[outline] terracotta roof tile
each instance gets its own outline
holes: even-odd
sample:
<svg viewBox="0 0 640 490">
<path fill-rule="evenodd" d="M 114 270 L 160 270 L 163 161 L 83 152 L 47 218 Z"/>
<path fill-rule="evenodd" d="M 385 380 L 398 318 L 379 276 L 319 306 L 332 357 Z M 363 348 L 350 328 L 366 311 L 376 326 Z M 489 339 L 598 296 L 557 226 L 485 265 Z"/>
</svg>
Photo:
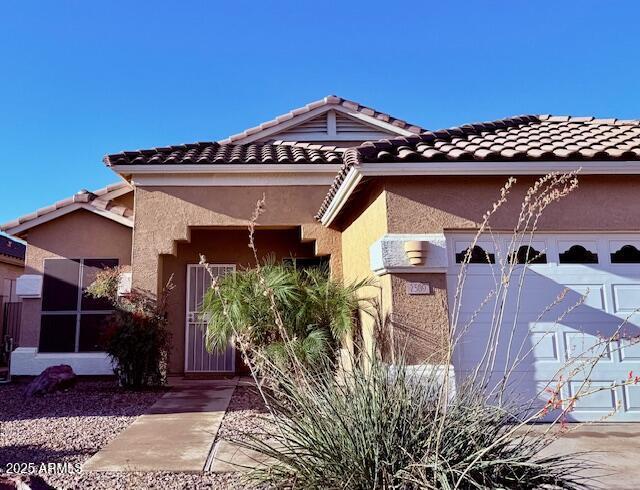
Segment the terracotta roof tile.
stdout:
<svg viewBox="0 0 640 490">
<path fill-rule="evenodd" d="M 11 229 L 74 204 L 85 204 L 89 206 L 105 213 L 129 218 L 133 218 L 133 210 L 117 204 L 112 200 L 115 195 L 110 193 L 122 189 L 132 189 L 128 183 L 124 182 L 118 182 L 92 192 L 83 189 L 70 197 L 59 201 L 54 204 L 39 209 L 34 212 L 24 215 L 10 222 L 0 225 L 0 231 L 10 231 Z"/>
<path fill-rule="evenodd" d="M 640 120 L 623 120 L 604 118 L 540 115 L 523 115 L 490 122 L 468 124 L 458 127 L 423 133 L 419 135 L 364 143 L 345 152 L 343 165 L 318 213 L 318 219 L 323 216 L 341 184 L 352 166 L 367 163 L 403 161 L 427 162 L 448 160 L 457 161 L 499 161 L 582 160 L 640 160 Z"/>
<path fill-rule="evenodd" d="M 305 164 L 309 163 L 328 164 L 341 163 L 343 149 L 333 146 L 316 145 L 312 147 L 306 144 L 290 142 L 276 142 L 272 144 L 247 144 L 243 145 L 225 144 L 214 142 L 202 142 L 198 143 L 179 145 L 146 150 L 128 151 L 105 156 L 104 161 L 108 166 L 121 165 L 169 165 L 244 164 L 248 163 L 263 164 L 287 164 L 294 163 Z"/>
</svg>

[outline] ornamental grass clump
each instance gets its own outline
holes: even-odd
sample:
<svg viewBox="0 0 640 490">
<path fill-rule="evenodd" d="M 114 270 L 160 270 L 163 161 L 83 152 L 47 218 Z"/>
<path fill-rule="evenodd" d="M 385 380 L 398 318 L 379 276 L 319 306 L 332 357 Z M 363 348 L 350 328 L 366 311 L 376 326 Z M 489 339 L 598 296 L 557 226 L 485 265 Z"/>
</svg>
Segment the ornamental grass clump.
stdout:
<svg viewBox="0 0 640 490">
<path fill-rule="evenodd" d="M 454 295 L 450 300 L 448 334 L 435 344 L 433 355 L 410 367 L 403 360 L 411 341 L 422 341 L 403 334 L 394 338 L 394 327 L 405 327 L 381 311 L 373 311 L 374 329 L 385 342 L 374 341 L 371 351 L 352 352 L 344 361 L 309 370 L 289 342 L 282 343 L 293 369 L 284 369 L 263 350 L 252 350 L 250 343 L 238 342 L 273 421 L 260 433 L 244 434 L 234 442 L 268 457 L 270 463 L 247 474 L 253 483 L 278 488 L 325 489 L 579 489 L 593 485 L 594 466 L 585 455 L 575 454 L 554 456 L 549 446 L 571 429 L 566 424 L 580 399 L 639 381 L 631 372 L 628 379 L 609 386 L 593 386 L 590 378 L 596 366 L 615 346 L 626 320 L 610 335 L 602 336 L 594 347 L 567 361 L 531 399 L 522 399 L 517 373 L 535 348 L 517 335 L 522 323 L 519 307 L 527 302 L 524 286 L 529 266 L 544 249 L 532 252 L 539 221 L 549 206 L 571 194 L 578 186 L 576 171 L 565 174 L 552 173 L 539 178 L 525 192 L 511 236 L 503 251 L 490 225 L 495 213 L 501 212 L 517 180 L 509 178 L 495 203 L 481 218 L 476 235 L 464 253 Z M 474 311 L 468 314 L 461 307 L 474 251 L 482 235 L 483 242 L 495 245 L 495 263 L 485 256 L 493 281 Z M 254 284 L 256 296 L 262 295 L 278 330 L 286 338 L 285 320 L 289 316 L 280 309 L 277 295 L 257 266 Z M 468 331 L 482 328 L 487 338 L 476 346 L 483 357 L 466 371 L 460 370 L 460 342 Z M 562 293 L 527 326 L 543 321 L 566 299 Z M 555 318 L 555 324 L 561 324 L 567 314 L 584 302 L 583 296 Z M 476 321 L 485 308 L 489 310 L 488 323 Z M 568 382 L 578 387 L 570 396 L 565 395 Z M 423 325 L 407 325 L 406 331 L 425 329 Z M 549 422 L 541 428 L 534 428 L 535 422 Z M 229 333 L 239 335 L 233 325 Z"/>
<path fill-rule="evenodd" d="M 94 281 L 86 291 L 91 297 L 108 299 L 115 309 L 107 320 L 107 326 L 104 337 L 105 350 L 114 362 L 114 372 L 121 387 L 137 389 L 162 386 L 166 381 L 166 376 L 170 336 L 167 326 L 166 299 L 173 286 L 170 279 L 158 298 L 144 291 L 135 290 L 123 295 L 118 294 L 118 287 L 122 271 L 118 266 L 98 272 Z"/>
<path fill-rule="evenodd" d="M 391 367 L 376 360 L 364 364 L 353 359 L 353 368 L 342 376 L 328 371 L 294 375 L 275 366 L 268 372 L 279 380 L 277 391 L 262 390 L 274 421 L 265 433 L 245 435 L 234 442 L 245 448 L 255 450 L 270 458 L 274 464 L 254 470 L 248 475 L 252 483 L 282 488 L 327 489 L 387 489 L 510 488 L 514 489 L 555 488 L 579 489 L 584 486 L 575 472 L 579 465 L 574 458 L 540 456 L 540 450 L 548 444 L 545 433 L 520 435 L 512 429 L 517 421 L 509 410 L 486 404 L 483 394 L 472 387 L 465 387 L 457 392 L 454 403 L 443 407 L 442 375 L 436 370 L 423 370 L 421 374 L 410 374 L 402 362 Z"/>
</svg>

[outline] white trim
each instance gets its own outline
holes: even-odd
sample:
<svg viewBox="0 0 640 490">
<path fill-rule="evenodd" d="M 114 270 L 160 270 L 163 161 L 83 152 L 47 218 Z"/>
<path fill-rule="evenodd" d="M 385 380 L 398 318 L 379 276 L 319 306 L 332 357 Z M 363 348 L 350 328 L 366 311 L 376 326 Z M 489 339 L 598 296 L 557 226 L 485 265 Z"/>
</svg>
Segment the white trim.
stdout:
<svg viewBox="0 0 640 490">
<path fill-rule="evenodd" d="M 334 177 L 342 164 L 309 164 L 305 163 L 299 164 L 232 164 L 195 164 L 185 165 L 177 164 L 165 165 L 161 164 L 155 165 L 114 165 L 110 168 L 119 173 L 123 173 L 133 175 L 156 174 L 261 174 L 291 174 L 296 175 L 333 173 Z"/>
<path fill-rule="evenodd" d="M 152 186 L 163 186 L 172 187 L 176 186 L 199 187 L 242 187 L 253 186 L 257 187 L 268 186 L 289 186 L 293 187 L 304 186 L 322 186 L 329 187 L 335 179 L 335 172 L 325 174 L 311 175 L 270 174 L 256 175 L 228 175 L 194 174 L 189 175 L 181 174 L 163 174 L 134 176 L 132 181 L 137 187 Z"/>
<path fill-rule="evenodd" d="M 30 220 L 10 228 L 3 229 L 4 232 L 11 235 L 21 233 L 36 226 L 43 224 L 72 212 L 82 209 L 86 210 L 98 215 L 112 220 L 133 229 L 133 220 L 129 218 L 108 211 L 95 208 L 88 203 L 73 203 Z"/>
<path fill-rule="evenodd" d="M 11 353 L 11 374 L 17 376 L 21 375 L 32 376 L 39 375 L 42 371 L 48 367 L 61 364 L 67 364 L 71 366 L 75 374 L 80 375 L 113 375 L 113 365 L 110 357 L 104 352 L 78 353 L 38 353 L 36 347 L 18 347 Z"/>
<path fill-rule="evenodd" d="M 520 162 L 508 161 L 479 161 L 467 162 L 439 161 L 437 162 L 410 162 L 366 163 L 351 167 L 347 176 L 339 188 L 321 219 L 321 223 L 326 226 L 330 225 L 344 205 L 357 185 L 363 177 L 398 176 L 440 176 L 462 175 L 466 176 L 477 175 L 544 175 L 550 172 L 567 172 L 579 170 L 581 175 L 640 175 L 640 161 L 565 161 L 524 161 Z"/>
<path fill-rule="evenodd" d="M 122 174 L 131 175 L 133 183 L 137 186 L 280 186 L 331 185 L 341 166 L 340 164 L 214 164 L 210 165 L 123 165 L 112 166 L 113 170 Z"/>
<path fill-rule="evenodd" d="M 127 185 L 98 196 L 94 200 L 105 200 L 109 201 L 117 198 L 127 194 L 134 191 L 133 187 L 131 187 L 129 183 L 125 181 Z"/>
<path fill-rule="evenodd" d="M 336 107 L 333 105 L 323 105 L 297 116 L 292 116 L 290 119 L 283 121 L 265 129 L 259 130 L 240 139 L 234 139 L 229 143 L 236 144 L 248 144 L 267 137 L 276 135 L 281 132 L 285 131 L 286 129 L 294 127 L 330 110 Z M 225 144 L 230 142 L 227 140 L 234 138 L 233 135 L 218 142 Z"/>
<path fill-rule="evenodd" d="M 367 115 L 360 112 L 347 109 L 342 106 L 336 106 L 334 109 L 360 121 L 367 125 L 383 129 L 387 133 L 389 132 L 397 134 L 400 136 L 409 136 L 417 134 L 406 129 L 405 129 Z"/>
<path fill-rule="evenodd" d="M 337 135 L 337 129 L 336 114 L 334 110 L 329 110 L 327 113 L 327 135 L 331 137 L 336 137 Z"/>
<path fill-rule="evenodd" d="M 580 170 L 580 174 L 606 175 L 611 174 L 640 174 L 640 161 L 538 161 L 525 161 L 521 162 L 509 161 L 476 161 L 468 162 L 439 161 L 435 162 L 400 162 L 360 164 L 359 168 L 364 176 L 451 175 L 544 175 L 550 172 L 567 172 Z"/>
<path fill-rule="evenodd" d="M 326 226 L 330 225 L 345 204 L 348 198 L 363 178 L 362 174 L 357 167 L 353 166 L 348 172 L 329 204 L 327 209 L 321 218 L 321 223 Z"/>
<path fill-rule="evenodd" d="M 289 128 L 293 129 L 297 126 L 317 116 L 330 111 L 338 111 L 358 119 L 365 124 L 374 128 L 380 128 L 386 133 L 391 133 L 400 136 L 408 136 L 416 134 L 406 129 L 402 128 L 351 109 L 346 108 L 339 104 L 327 103 L 302 114 L 297 115 L 264 129 L 260 130 L 259 127 L 249 129 L 249 131 L 256 129 L 253 133 L 237 139 L 233 135 L 218 142 L 222 143 L 245 144 L 256 142 L 269 137 L 277 136 L 280 133 L 286 132 Z"/>
</svg>

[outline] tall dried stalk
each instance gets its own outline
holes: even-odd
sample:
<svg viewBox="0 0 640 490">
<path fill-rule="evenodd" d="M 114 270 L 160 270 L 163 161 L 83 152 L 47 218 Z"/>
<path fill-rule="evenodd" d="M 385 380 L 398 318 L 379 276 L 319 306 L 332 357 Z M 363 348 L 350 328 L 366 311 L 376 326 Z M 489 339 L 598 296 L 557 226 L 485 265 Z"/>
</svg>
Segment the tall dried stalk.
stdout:
<svg viewBox="0 0 640 490">
<path fill-rule="evenodd" d="M 300 488 L 315 488 L 325 475 L 338 488 L 389 488 L 400 485 L 405 488 L 465 488 L 491 481 L 497 470 L 514 475 L 527 467 L 538 475 L 530 482 L 524 470 L 519 486 L 536 489 L 539 481 L 551 488 L 580 488 L 581 484 L 574 472 L 584 465 L 569 458 L 543 458 L 539 454 L 559 433 L 552 430 L 559 422 L 561 426 L 579 399 L 607 388 L 589 386 L 588 379 L 614 338 L 620 337 L 625 321 L 613 335 L 601 339 L 602 351 L 587 358 L 575 358 L 558 370 L 558 380 L 540 392 L 549 394 L 548 401 L 540 406 L 537 396 L 524 407 L 514 404 L 509 392 L 511 378 L 518 367 L 536 348 L 516 344 L 516 331 L 527 269 L 535 257 L 527 257 L 526 263 L 519 264 L 515 253 L 524 245 L 530 250 L 542 216 L 548 207 L 567 196 L 577 188 L 577 171 L 565 174 L 552 173 L 537 180 L 526 192 L 505 253 L 501 253 L 498 241 L 491 227 L 491 220 L 509 199 L 516 181 L 511 177 L 503 187 L 497 200 L 483 217 L 461 265 L 451 311 L 450 337 L 445 349 L 434 357 L 438 364 L 453 365 L 456 348 L 464 335 L 475 326 L 480 310 L 491 307 L 487 345 L 483 349 L 481 360 L 466 381 L 458 379 L 458 390 L 453 394 L 449 370 L 426 369 L 416 374 L 407 374 L 402 362 L 402 352 L 394 352 L 395 369 L 389 369 L 376 359 L 372 360 L 372 368 L 365 371 L 354 361 L 353 374 L 345 373 L 348 383 L 337 382 L 335 378 L 309 373 L 300 362 L 293 376 L 274 367 L 267 375 L 277 377 L 286 388 L 275 396 L 265 389 L 252 360 L 249 365 L 261 395 L 276 423 L 276 431 L 267 435 L 277 440 L 275 445 L 256 436 L 241 444 L 269 455 L 277 461 L 273 468 L 260 473 L 261 478 Z M 462 303 L 473 247 L 486 235 L 495 244 L 497 265 L 491 268 L 493 286 L 469 318 L 462 319 Z M 562 399 L 562 388 L 576 373 L 586 373 L 585 381 L 571 399 Z M 544 432 L 531 432 L 529 423 L 541 420 L 556 408 L 561 411 Z M 254 240 L 255 224 L 265 206 L 263 200 L 258 202 L 249 226 L 250 245 L 259 268 Z M 565 301 L 566 289 L 536 317 L 535 324 Z M 389 417 L 407 422 L 400 432 L 377 431 L 389 421 Z M 566 308 L 556 319 L 556 325 L 584 302 L 584 297 Z M 279 306 L 266 286 L 265 292 L 275 313 Z M 237 344 L 247 360 L 249 344 L 240 339 Z M 507 301 L 515 299 L 515 314 L 510 317 L 506 308 Z M 378 466 L 362 476 L 364 462 Z M 640 378 L 631 374 L 623 384 L 639 383 Z M 387 321 L 378 315 L 378 335 Z M 494 386 L 490 381 L 496 372 L 503 374 Z M 506 353 L 504 366 L 498 362 L 500 352 Z M 345 468 L 343 474 L 338 462 L 342 459 Z M 372 451 L 380 455 L 367 460 Z M 363 480 L 356 484 L 356 472 Z M 459 443 L 467 452 L 455 448 Z"/>
</svg>

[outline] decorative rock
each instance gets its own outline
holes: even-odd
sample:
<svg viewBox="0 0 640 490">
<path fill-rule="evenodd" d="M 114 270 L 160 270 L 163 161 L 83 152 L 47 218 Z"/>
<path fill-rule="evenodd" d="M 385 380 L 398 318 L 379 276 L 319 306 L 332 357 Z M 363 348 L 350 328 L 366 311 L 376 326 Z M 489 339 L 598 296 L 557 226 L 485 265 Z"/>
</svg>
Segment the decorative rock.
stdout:
<svg viewBox="0 0 640 490">
<path fill-rule="evenodd" d="M 36 395 L 41 395 L 69 388 L 75 384 L 76 380 L 76 376 L 70 365 L 64 365 L 51 366 L 47 368 L 28 385 L 24 396 L 29 397 Z"/>
<path fill-rule="evenodd" d="M 0 476 L 0 490 L 55 490 L 53 486 L 48 485 L 42 478 L 35 476 L 28 476 L 24 475 L 20 476 L 16 475 L 17 476 Z"/>
</svg>

